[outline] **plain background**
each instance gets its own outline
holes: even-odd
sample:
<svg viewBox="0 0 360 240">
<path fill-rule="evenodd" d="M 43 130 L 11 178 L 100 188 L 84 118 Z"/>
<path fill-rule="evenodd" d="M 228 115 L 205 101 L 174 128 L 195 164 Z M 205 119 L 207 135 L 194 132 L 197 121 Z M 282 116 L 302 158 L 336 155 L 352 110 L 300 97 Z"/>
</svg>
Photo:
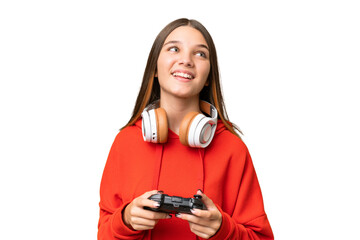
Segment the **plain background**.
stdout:
<svg viewBox="0 0 360 240">
<path fill-rule="evenodd" d="M 109 149 L 119 129 L 129 120 L 139 88 L 150 48 L 158 32 L 169 22 L 181 17 L 197 19 L 204 24 L 213 37 L 217 48 L 224 95 L 229 117 L 245 132 L 243 138 L 251 153 L 262 189 L 267 213 L 277 240 L 330 239 L 358 239 L 360 207 L 359 184 L 360 86 L 360 10 L 358 1 L 339 0 L 335 1 L 316 0 L 288 1 L 175 1 L 36 1 L 0 1 L 0 102 L 1 110 L 0 139 L 1 239 L 96 239 L 100 180 Z"/>
</svg>

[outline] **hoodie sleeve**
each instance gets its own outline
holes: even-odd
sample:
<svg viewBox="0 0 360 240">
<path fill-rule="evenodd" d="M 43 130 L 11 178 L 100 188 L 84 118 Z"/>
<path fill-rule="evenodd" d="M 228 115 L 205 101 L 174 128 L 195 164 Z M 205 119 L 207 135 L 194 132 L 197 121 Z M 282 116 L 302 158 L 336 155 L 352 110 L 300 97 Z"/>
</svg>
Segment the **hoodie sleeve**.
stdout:
<svg viewBox="0 0 360 240">
<path fill-rule="evenodd" d="M 124 223 L 122 219 L 122 212 L 129 202 L 123 202 L 119 189 L 121 189 L 121 184 L 124 184 L 119 173 L 120 166 L 119 161 L 121 155 L 119 150 L 121 143 L 120 133 L 119 133 L 112 146 L 104 169 L 100 187 L 100 216 L 98 226 L 98 240 L 132 239 L 143 239 L 145 231 L 135 231 L 128 228 Z"/>
<path fill-rule="evenodd" d="M 263 200 L 260 188 L 256 174 L 249 152 L 247 151 L 245 158 L 243 176 L 242 174 L 241 182 L 234 211 L 230 214 L 225 212 L 218 206 L 217 206 L 222 215 L 222 224 L 218 232 L 210 239 L 217 240 L 226 240 L 224 239 L 233 240 L 237 239 L 240 240 L 273 240 L 274 238 L 271 227 L 267 218 L 267 216 L 264 210 Z"/>
</svg>

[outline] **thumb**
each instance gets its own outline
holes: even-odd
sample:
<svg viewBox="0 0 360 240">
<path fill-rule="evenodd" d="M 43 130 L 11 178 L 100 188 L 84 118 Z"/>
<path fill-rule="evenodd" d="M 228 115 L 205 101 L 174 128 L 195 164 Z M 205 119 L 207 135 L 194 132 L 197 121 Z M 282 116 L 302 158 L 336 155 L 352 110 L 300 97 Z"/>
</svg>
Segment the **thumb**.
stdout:
<svg viewBox="0 0 360 240">
<path fill-rule="evenodd" d="M 202 196 L 202 200 L 205 205 L 207 208 L 209 210 L 214 207 L 216 207 L 211 199 L 207 196 L 200 190 L 198 190 L 197 192 L 197 196 L 198 195 Z"/>
<path fill-rule="evenodd" d="M 149 198 L 150 196 L 158 193 L 158 190 L 154 190 L 146 192 L 142 195 L 140 196 L 144 198 Z"/>
</svg>

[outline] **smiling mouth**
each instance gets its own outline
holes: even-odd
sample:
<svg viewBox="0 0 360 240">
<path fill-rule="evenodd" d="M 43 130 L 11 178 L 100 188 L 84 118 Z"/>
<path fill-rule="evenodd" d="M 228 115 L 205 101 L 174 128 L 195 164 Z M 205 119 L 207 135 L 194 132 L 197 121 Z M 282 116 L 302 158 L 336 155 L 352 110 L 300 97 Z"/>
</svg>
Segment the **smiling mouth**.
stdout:
<svg viewBox="0 0 360 240">
<path fill-rule="evenodd" d="M 180 77 L 185 78 L 190 80 L 194 78 L 195 77 L 191 75 L 186 73 L 180 72 L 176 72 L 172 73 L 172 76 L 176 77 Z"/>
</svg>

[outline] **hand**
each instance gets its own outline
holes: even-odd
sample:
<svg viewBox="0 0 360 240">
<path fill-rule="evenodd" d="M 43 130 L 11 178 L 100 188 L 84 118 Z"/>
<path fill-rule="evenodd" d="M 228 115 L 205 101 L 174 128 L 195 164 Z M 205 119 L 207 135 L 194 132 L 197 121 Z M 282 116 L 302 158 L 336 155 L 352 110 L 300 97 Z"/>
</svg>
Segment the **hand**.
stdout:
<svg viewBox="0 0 360 240">
<path fill-rule="evenodd" d="M 215 205 L 212 200 L 199 190 L 198 190 L 197 194 L 202 196 L 202 200 L 208 210 L 193 209 L 192 212 L 193 215 L 189 214 L 185 214 L 181 213 L 176 215 L 177 217 L 188 221 L 190 226 L 191 231 L 199 237 L 207 239 L 211 237 L 216 234 L 220 227 L 222 223 L 222 216 L 220 212 Z"/>
<path fill-rule="evenodd" d="M 144 206 L 155 208 L 159 207 L 159 204 L 155 201 L 147 199 L 152 195 L 158 193 L 157 189 L 145 193 L 132 201 L 129 205 L 127 205 L 124 211 L 123 218 L 124 223 L 131 229 L 136 230 L 146 230 L 153 229 L 160 219 L 172 218 L 169 214 L 157 212 L 152 211 L 143 209 Z"/>
</svg>

